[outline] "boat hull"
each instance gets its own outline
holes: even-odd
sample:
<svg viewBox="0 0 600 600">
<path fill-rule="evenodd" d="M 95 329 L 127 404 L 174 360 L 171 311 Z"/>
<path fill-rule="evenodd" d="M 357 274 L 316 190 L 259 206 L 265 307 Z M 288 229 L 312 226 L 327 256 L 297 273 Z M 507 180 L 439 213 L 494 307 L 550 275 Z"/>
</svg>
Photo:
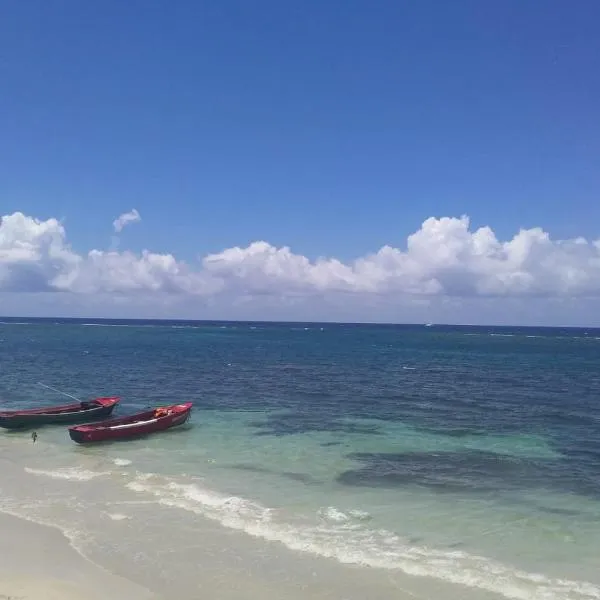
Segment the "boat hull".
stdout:
<svg viewBox="0 0 600 600">
<path fill-rule="evenodd" d="M 68 428 L 70 437 L 75 443 L 85 444 L 116 440 L 131 439 L 162 431 L 185 424 L 191 415 L 192 403 L 184 403 L 160 408 L 117 419 L 86 425 L 82 425 Z M 166 413 L 160 416 L 156 416 L 156 410 L 162 410 Z"/>
<path fill-rule="evenodd" d="M 68 425 L 102 420 L 110 417 L 115 407 L 119 403 L 119 398 L 103 398 L 86 403 L 81 403 L 60 407 L 19 411 L 0 412 L 0 427 L 8 429 L 24 429 L 48 425 Z"/>
</svg>

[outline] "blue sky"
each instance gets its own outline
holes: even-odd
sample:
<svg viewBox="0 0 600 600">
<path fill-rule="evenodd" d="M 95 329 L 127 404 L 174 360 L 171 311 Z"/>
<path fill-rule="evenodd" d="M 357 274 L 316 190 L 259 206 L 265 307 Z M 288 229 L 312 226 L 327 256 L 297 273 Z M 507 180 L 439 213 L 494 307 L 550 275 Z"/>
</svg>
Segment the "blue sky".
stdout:
<svg viewBox="0 0 600 600">
<path fill-rule="evenodd" d="M 115 217 L 135 206 L 143 221 L 124 230 L 121 243 L 136 252 L 146 248 L 187 261 L 261 239 L 314 259 L 323 255 L 349 261 L 388 244 L 401 248 L 427 217 L 470 215 L 472 228 L 489 225 L 501 241 L 509 239 L 521 228 L 542 227 L 555 238 L 600 237 L 600 35 L 600 4 L 596 2 L 372 2 L 312 2 L 246 1 L 206 2 L 15 0 L 3 3 L 0 25 L 0 215 L 21 211 L 39 219 L 62 218 L 75 252 L 109 248 Z"/>
</svg>

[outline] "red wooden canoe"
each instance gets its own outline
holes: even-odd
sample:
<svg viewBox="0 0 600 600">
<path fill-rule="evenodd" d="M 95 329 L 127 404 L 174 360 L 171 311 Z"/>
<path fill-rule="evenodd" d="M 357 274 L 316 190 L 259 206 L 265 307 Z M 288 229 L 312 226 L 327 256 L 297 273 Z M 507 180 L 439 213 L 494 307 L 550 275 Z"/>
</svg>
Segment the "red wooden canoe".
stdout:
<svg viewBox="0 0 600 600">
<path fill-rule="evenodd" d="M 69 434 L 72 440 L 80 444 L 135 437 L 165 430 L 185 423 L 190 417 L 192 406 L 191 402 L 161 407 L 124 417 L 103 422 L 77 426 L 69 428 Z"/>
<path fill-rule="evenodd" d="M 98 421 L 109 417 L 120 399 L 116 397 L 105 397 L 66 405 L 20 410 L 0 411 L 0 427 L 15 429 L 51 424 L 61 424 L 66 425 L 78 423 Z"/>
</svg>

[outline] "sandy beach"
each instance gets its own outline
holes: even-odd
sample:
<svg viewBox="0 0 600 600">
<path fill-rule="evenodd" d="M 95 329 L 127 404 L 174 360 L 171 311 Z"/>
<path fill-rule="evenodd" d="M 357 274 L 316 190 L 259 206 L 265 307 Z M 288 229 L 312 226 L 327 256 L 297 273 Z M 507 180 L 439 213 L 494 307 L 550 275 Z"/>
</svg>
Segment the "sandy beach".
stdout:
<svg viewBox="0 0 600 600">
<path fill-rule="evenodd" d="M 88 497 L 101 498 L 101 486 L 85 491 L 95 480 L 77 481 L 44 477 L 40 488 L 40 475 L 26 472 L 17 457 L 16 444 L 11 444 L 11 458 L 2 461 L 5 486 L 0 486 L 7 512 L 0 512 L 0 600 L 166 600 L 172 597 L 182 600 L 214 599 L 219 600 L 247 600 L 257 598 L 272 600 L 361 600 L 367 597 L 377 600 L 433 600 L 443 596 L 453 600 L 491 600 L 497 596 L 453 586 L 446 586 L 421 578 L 408 578 L 376 569 L 368 569 L 314 556 L 309 552 L 294 552 L 277 543 L 267 542 L 230 530 L 199 516 L 188 523 L 188 530 L 197 541 L 191 546 L 179 528 L 175 536 L 171 528 L 181 515 L 178 509 L 165 507 L 160 520 L 152 520 L 157 508 L 155 504 L 122 504 L 120 515 L 90 507 L 82 513 L 75 498 L 89 503 Z M 47 522 L 56 519 L 66 530 L 69 513 L 76 523 L 76 546 L 84 545 L 84 557 L 58 527 L 41 524 L 15 515 L 41 509 L 36 518 Z M 19 458 L 29 462 L 38 448 L 25 444 L 18 444 L 24 452 Z M 62 498 L 59 490 L 65 485 L 73 488 L 76 496 Z M 9 490 L 18 490 L 22 501 L 12 502 Z M 42 507 L 45 501 L 51 503 L 45 511 Z"/>
<path fill-rule="evenodd" d="M 162 600 L 166 592 L 156 594 L 91 562 L 72 547 L 68 540 L 58 529 L 0 512 L 0 554 L 3 560 L 0 569 L 0 600 Z M 175 587 L 177 597 L 193 598 L 197 593 L 221 600 L 243 600 L 253 598 L 290 598 L 297 600 L 308 597 L 322 600 L 335 598 L 334 581 L 324 582 L 320 573 L 307 571 L 304 575 L 304 583 L 299 582 L 292 562 L 288 562 L 289 571 L 280 563 L 285 563 L 286 553 L 273 566 L 272 576 L 263 578 L 246 572 L 232 554 L 228 568 L 217 568 L 210 559 L 217 554 L 226 555 L 232 553 L 233 547 L 214 548 L 215 536 L 208 534 L 205 560 L 194 569 L 190 566 L 180 586 Z M 365 594 L 369 586 L 363 581 Z M 225 541 L 222 536 L 216 535 L 221 542 Z M 359 590 L 362 585 L 356 581 Z M 400 598 L 410 598 L 401 594 Z"/>
<path fill-rule="evenodd" d="M 97 566 L 79 554 L 58 529 L 41 525 L 0 512 L 0 555 L 2 559 L 0 566 L 0 600 L 109 600 L 155 600 L 156 596 L 138 585 L 112 574 Z"/>
<path fill-rule="evenodd" d="M 48 440 L 59 431 L 44 430 L 43 438 L 34 445 L 26 438 L 3 435 L 0 439 L 2 471 L 0 525 L 0 600 L 166 600 L 173 597 L 179 600 L 247 600 L 257 598 L 268 600 L 362 600 L 367 597 L 376 600 L 436 600 L 442 592 L 449 600 L 487 600 L 497 597 L 456 586 L 446 586 L 424 578 L 414 578 L 378 569 L 369 569 L 317 556 L 309 551 L 294 551 L 281 544 L 233 530 L 196 513 L 159 503 L 122 485 L 133 473 L 129 465 L 119 467 L 108 457 L 85 453 L 64 456 L 62 446 Z M 72 466 L 65 469 L 57 468 L 66 458 Z"/>
</svg>

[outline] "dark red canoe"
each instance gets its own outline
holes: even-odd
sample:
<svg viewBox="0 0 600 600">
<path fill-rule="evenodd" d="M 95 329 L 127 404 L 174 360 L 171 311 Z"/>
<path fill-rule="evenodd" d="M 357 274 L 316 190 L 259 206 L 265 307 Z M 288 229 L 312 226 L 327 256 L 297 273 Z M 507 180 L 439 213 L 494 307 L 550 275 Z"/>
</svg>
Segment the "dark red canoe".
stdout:
<svg viewBox="0 0 600 600">
<path fill-rule="evenodd" d="M 64 425 L 102 420 L 110 416 L 113 410 L 121 399 L 117 397 L 103 397 L 71 404 L 65 405 L 32 409 L 5 411 L 0 411 L 0 427 L 11 429 L 18 429 L 49 424 L 60 424 Z"/>
<path fill-rule="evenodd" d="M 69 434 L 72 440 L 80 444 L 110 440 L 130 438 L 165 430 L 185 423 L 190 417 L 192 406 L 191 402 L 161 407 L 125 417 L 102 422 L 76 426 L 69 428 Z"/>
</svg>

